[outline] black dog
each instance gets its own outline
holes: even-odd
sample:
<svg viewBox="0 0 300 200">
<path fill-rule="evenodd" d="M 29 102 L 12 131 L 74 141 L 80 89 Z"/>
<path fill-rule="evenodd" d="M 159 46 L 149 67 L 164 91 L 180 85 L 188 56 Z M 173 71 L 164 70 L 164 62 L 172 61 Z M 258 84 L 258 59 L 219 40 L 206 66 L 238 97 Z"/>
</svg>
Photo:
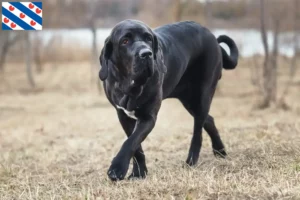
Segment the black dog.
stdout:
<svg viewBox="0 0 300 200">
<path fill-rule="evenodd" d="M 111 104 L 116 108 L 119 120 L 128 138 L 122 146 L 120 151 L 114 159 L 108 171 L 108 175 L 111 180 L 123 180 L 127 172 L 131 158 L 134 157 L 133 171 L 130 177 L 144 178 L 147 174 L 147 170 L 144 153 L 141 144 L 154 127 L 162 100 L 168 98 L 177 98 L 194 118 L 194 124 L 193 135 L 186 164 L 193 165 L 197 163 L 202 142 L 202 127 L 206 130 L 211 139 L 214 154 L 225 158 L 226 153 L 213 118 L 208 114 L 217 83 L 221 76 L 222 68 L 233 69 L 237 66 L 238 50 L 236 45 L 232 39 L 224 35 L 217 39 L 209 30 L 194 22 L 188 21 L 162 26 L 152 31 L 149 27 L 140 21 L 130 20 L 125 20 L 116 25 L 106 40 L 100 56 L 101 69 L 99 75 L 104 84 L 104 89 L 107 97 Z M 231 54 L 229 57 L 225 50 L 219 45 L 222 41 L 230 47 Z"/>
</svg>

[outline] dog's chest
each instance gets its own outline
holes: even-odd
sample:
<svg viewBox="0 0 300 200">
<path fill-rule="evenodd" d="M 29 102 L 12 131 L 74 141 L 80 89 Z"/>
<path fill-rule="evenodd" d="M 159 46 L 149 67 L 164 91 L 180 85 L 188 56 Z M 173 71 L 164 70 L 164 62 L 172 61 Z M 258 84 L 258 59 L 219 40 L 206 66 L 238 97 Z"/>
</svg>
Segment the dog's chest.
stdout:
<svg viewBox="0 0 300 200">
<path fill-rule="evenodd" d="M 120 110 L 121 110 L 129 117 L 136 120 L 139 119 L 136 116 L 136 108 L 137 104 L 136 99 L 131 98 L 127 95 L 119 94 L 117 94 L 114 99 L 114 103 L 117 109 Z"/>
<path fill-rule="evenodd" d="M 116 105 L 117 109 L 123 110 L 126 115 L 131 118 L 137 120 L 137 117 L 135 115 L 135 111 L 133 110 L 134 111 L 129 111 L 122 107 L 118 105 Z"/>
</svg>

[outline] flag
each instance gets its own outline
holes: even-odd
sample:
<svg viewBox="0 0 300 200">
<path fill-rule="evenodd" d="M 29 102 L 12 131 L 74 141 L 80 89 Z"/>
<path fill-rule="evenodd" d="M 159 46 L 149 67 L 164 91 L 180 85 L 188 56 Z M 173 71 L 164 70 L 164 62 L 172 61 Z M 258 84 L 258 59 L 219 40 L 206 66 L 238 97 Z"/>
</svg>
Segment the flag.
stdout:
<svg viewBox="0 0 300 200">
<path fill-rule="evenodd" d="M 42 14 L 42 2 L 2 2 L 2 30 L 42 30 L 42 21 L 43 23 Z"/>
</svg>

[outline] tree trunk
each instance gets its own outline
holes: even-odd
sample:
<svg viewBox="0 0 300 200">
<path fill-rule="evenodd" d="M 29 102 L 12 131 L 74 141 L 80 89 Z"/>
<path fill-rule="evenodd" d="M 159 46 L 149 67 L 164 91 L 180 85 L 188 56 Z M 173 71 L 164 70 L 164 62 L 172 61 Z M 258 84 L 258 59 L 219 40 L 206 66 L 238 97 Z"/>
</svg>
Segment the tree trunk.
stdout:
<svg viewBox="0 0 300 200">
<path fill-rule="evenodd" d="M 43 71 L 43 65 L 41 56 L 42 54 L 42 48 L 41 50 L 42 45 L 42 41 L 39 35 L 36 34 L 34 35 L 35 39 L 35 44 L 33 48 L 32 46 L 33 50 L 33 55 L 34 65 L 35 63 L 37 73 L 42 73 Z"/>
<path fill-rule="evenodd" d="M 264 94 L 264 89 L 262 84 L 261 77 L 262 75 L 260 69 L 261 71 L 261 67 L 260 64 L 258 60 L 259 60 L 259 56 L 258 55 L 254 55 L 253 58 L 253 65 L 255 66 L 249 66 L 251 75 L 251 82 L 253 85 L 253 86 L 257 87 L 260 94 Z"/>
<path fill-rule="evenodd" d="M 4 66 L 6 58 L 9 48 L 9 41 L 3 41 L 5 42 L 2 47 L 0 57 L 0 71 L 3 71 L 4 70 Z"/>
<path fill-rule="evenodd" d="M 92 85 L 95 84 L 97 85 L 97 88 L 100 94 L 102 91 L 102 87 L 99 77 L 98 79 L 98 74 L 100 66 L 99 60 L 98 57 L 99 57 L 97 45 L 97 34 L 96 15 L 97 10 L 94 9 L 96 9 L 95 4 L 98 1 L 92 1 L 92 3 L 90 3 L 88 8 L 89 12 L 88 16 L 87 17 L 88 25 L 91 31 L 92 35 L 91 58 L 91 63 L 90 61 L 91 67 L 91 81 Z M 130 5 L 128 5 L 128 13 L 126 14 L 129 14 L 130 7 L 132 7 L 133 1 L 132 2 L 131 0 Z"/>
<path fill-rule="evenodd" d="M 271 86 L 272 88 L 271 81 L 271 77 L 272 77 L 270 68 L 269 55 L 269 51 L 268 38 L 266 29 L 265 14 L 265 0 L 260 0 L 260 13 L 261 29 L 261 33 L 262 41 L 264 49 L 265 55 L 263 67 L 263 81 L 264 93 L 264 97 L 263 102 L 261 106 L 262 108 L 267 107 L 269 107 L 271 102 L 272 97 Z"/>
<path fill-rule="evenodd" d="M 271 100 L 275 102 L 276 102 L 277 94 L 277 76 L 278 66 L 277 62 L 278 58 L 278 46 L 279 40 L 278 42 L 279 33 L 280 21 L 277 17 L 277 19 L 274 19 L 274 31 L 273 33 L 274 37 L 273 46 L 273 50 L 271 62 L 271 83 L 270 87 L 271 91 Z"/>
<path fill-rule="evenodd" d="M 12 44 L 13 45 L 15 41 L 13 40 L 17 39 L 16 37 L 12 39 L 10 39 L 10 33 L 8 32 L 3 32 L 2 34 L 1 32 L 0 41 L 0 71 L 2 72 L 4 70 L 4 66 L 7 54 L 8 54 L 9 48 L 10 48 Z"/>
<path fill-rule="evenodd" d="M 91 21 L 91 26 L 92 40 L 91 57 L 91 80 L 93 84 L 96 76 L 95 77 L 95 73 L 97 68 L 96 67 L 97 59 L 98 55 L 97 50 L 97 30 L 94 23 L 92 22 Z"/>
<path fill-rule="evenodd" d="M 26 35 L 26 39 L 25 40 L 26 44 L 25 46 L 26 56 L 25 60 L 26 58 L 26 71 L 29 84 L 33 89 L 36 86 L 33 75 L 32 70 L 32 46 L 30 37 L 30 33 L 29 31 Z"/>
</svg>

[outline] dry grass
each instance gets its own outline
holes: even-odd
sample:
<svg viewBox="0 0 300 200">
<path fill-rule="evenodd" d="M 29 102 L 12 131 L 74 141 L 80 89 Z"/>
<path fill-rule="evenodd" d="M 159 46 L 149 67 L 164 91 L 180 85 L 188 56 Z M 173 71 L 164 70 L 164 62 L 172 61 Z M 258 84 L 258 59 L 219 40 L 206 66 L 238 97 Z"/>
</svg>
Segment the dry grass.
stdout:
<svg viewBox="0 0 300 200">
<path fill-rule="evenodd" d="M 37 82 L 41 87 L 34 92 L 29 93 L 25 75 L 20 69 L 20 65 L 9 65 L 5 75 L 0 77 L 0 199 L 190 199 L 300 199 L 300 131 L 299 78 L 295 82 L 290 96 L 287 100 L 292 109 L 288 111 L 278 110 L 273 108 L 261 111 L 252 109 L 258 97 L 250 83 L 249 71 L 245 66 L 247 62 L 243 62 L 236 71 L 225 72 L 222 81 L 221 93 L 215 97 L 211 112 L 215 119 L 227 148 L 229 156 L 226 160 L 213 158 L 210 140 L 205 133 L 200 163 L 196 168 L 184 168 L 183 164 L 188 152 L 193 120 L 176 100 L 166 100 L 158 117 L 158 122 L 154 130 L 143 144 L 147 160 L 149 175 L 146 180 L 128 181 L 113 183 L 107 179 L 106 172 L 112 159 L 125 139 L 125 135 L 122 131 L 114 111 L 104 97 L 99 96 L 96 89 L 90 86 L 90 69 L 86 63 L 60 66 L 56 69 L 46 65 L 45 72 L 37 77 Z M 286 81 L 284 76 L 280 82 Z"/>
</svg>

